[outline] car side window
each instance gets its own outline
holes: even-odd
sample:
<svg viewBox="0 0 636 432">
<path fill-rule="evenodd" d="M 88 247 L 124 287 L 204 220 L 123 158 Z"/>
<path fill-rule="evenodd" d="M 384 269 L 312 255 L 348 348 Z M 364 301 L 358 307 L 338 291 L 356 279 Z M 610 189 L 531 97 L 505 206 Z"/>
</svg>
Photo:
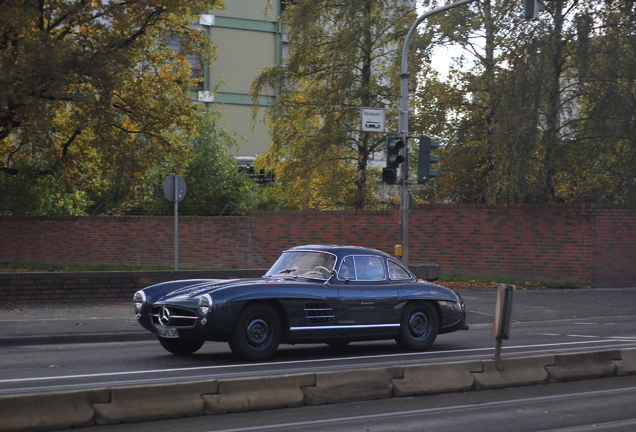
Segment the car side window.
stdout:
<svg viewBox="0 0 636 432">
<path fill-rule="evenodd" d="M 372 256 L 355 256 L 354 259 L 355 264 L 356 280 L 361 281 L 376 281 L 385 280 L 385 273 L 384 260 L 382 257 Z"/>
<path fill-rule="evenodd" d="M 398 280 L 411 279 L 412 277 L 410 273 L 406 269 L 396 262 L 390 260 L 388 261 L 389 277 L 392 280 Z"/>
</svg>

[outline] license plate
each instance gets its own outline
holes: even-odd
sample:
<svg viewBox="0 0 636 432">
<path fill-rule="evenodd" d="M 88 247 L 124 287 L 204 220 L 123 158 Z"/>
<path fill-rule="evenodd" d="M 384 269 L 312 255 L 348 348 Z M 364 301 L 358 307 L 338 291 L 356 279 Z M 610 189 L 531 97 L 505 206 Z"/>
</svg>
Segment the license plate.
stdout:
<svg viewBox="0 0 636 432">
<path fill-rule="evenodd" d="M 158 334 L 160 337 L 167 338 L 177 338 L 180 336 L 179 335 L 176 328 L 172 327 L 157 327 Z"/>
</svg>

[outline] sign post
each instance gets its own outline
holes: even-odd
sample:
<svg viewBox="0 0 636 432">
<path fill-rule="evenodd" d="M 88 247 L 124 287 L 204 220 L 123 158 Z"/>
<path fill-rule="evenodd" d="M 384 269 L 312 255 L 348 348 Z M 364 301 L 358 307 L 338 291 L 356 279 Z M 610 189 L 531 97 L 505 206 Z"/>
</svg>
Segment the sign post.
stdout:
<svg viewBox="0 0 636 432">
<path fill-rule="evenodd" d="M 502 339 L 509 339 L 511 326 L 514 295 L 516 291 L 516 285 L 499 284 L 494 318 L 492 328 L 492 335 L 496 340 L 496 344 L 494 354 L 495 363 L 498 370 L 503 370 L 503 366 L 501 360 Z"/>
<path fill-rule="evenodd" d="M 185 197 L 187 189 L 186 184 L 183 178 L 177 175 L 172 175 L 165 180 L 163 187 L 164 196 L 171 202 L 174 202 L 174 259 L 175 271 L 178 271 L 178 245 L 179 241 L 178 228 L 178 203 Z"/>
</svg>

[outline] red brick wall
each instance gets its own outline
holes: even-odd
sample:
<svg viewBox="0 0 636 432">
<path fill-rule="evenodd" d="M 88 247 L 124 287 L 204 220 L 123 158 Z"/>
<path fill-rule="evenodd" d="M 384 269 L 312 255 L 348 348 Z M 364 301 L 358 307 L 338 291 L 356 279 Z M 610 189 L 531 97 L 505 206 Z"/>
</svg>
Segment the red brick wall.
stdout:
<svg viewBox="0 0 636 432">
<path fill-rule="evenodd" d="M 550 205 L 438 205 L 416 206 L 410 214 L 410 243 L 411 263 L 434 261 L 441 265 L 443 274 L 454 273 L 478 276 L 506 276 L 548 281 L 575 281 L 596 286 L 636 286 L 635 254 L 636 206 L 581 204 L 554 204 Z M 179 217 L 179 268 L 268 268 L 283 249 L 296 245 L 316 243 L 352 244 L 373 247 L 392 254 L 399 239 L 398 211 L 366 212 L 271 211 L 254 213 L 245 217 Z M 0 217 L 0 260 L 27 263 L 174 265 L 174 221 L 172 217 Z"/>
<path fill-rule="evenodd" d="M 592 250 L 590 278 L 592 286 L 636 286 L 636 212 L 633 206 L 599 207 L 589 215 L 590 224 L 593 228 L 590 239 Z"/>
<path fill-rule="evenodd" d="M 587 281 L 590 268 L 591 246 L 589 241 L 590 229 L 586 216 L 590 209 L 561 205 L 534 205 L 506 206 L 457 205 L 453 206 L 426 206 L 411 218 L 411 248 L 440 263 L 443 271 L 478 276 L 507 276 L 536 280 Z"/>
<path fill-rule="evenodd" d="M 98 272 L 6 272 L 0 273 L 0 305 L 7 303 L 36 302 L 131 302 L 135 292 L 152 284 L 177 279 L 229 279 L 243 277 L 260 277 L 265 273 L 261 270 L 222 270 L 178 271 Z"/>
</svg>

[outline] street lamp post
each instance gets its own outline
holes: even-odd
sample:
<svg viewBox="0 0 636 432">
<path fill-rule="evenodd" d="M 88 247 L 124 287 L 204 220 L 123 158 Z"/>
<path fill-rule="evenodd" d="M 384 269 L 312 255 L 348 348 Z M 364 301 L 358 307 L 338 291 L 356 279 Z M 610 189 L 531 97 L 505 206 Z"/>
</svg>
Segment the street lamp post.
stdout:
<svg viewBox="0 0 636 432">
<path fill-rule="evenodd" d="M 419 16 L 411 27 L 406 37 L 402 53 L 400 81 L 401 91 L 401 105 L 399 113 L 399 131 L 404 143 L 407 143 L 408 129 L 408 80 L 409 76 L 407 66 L 408 52 L 411 40 L 417 28 L 424 20 L 433 15 L 476 1 L 477 0 L 463 0 L 434 9 Z M 410 204 L 408 188 L 408 144 L 403 149 L 404 160 L 402 167 L 401 177 L 400 210 L 400 239 L 402 246 L 402 261 L 407 267 L 409 264 L 409 218 Z"/>
</svg>

